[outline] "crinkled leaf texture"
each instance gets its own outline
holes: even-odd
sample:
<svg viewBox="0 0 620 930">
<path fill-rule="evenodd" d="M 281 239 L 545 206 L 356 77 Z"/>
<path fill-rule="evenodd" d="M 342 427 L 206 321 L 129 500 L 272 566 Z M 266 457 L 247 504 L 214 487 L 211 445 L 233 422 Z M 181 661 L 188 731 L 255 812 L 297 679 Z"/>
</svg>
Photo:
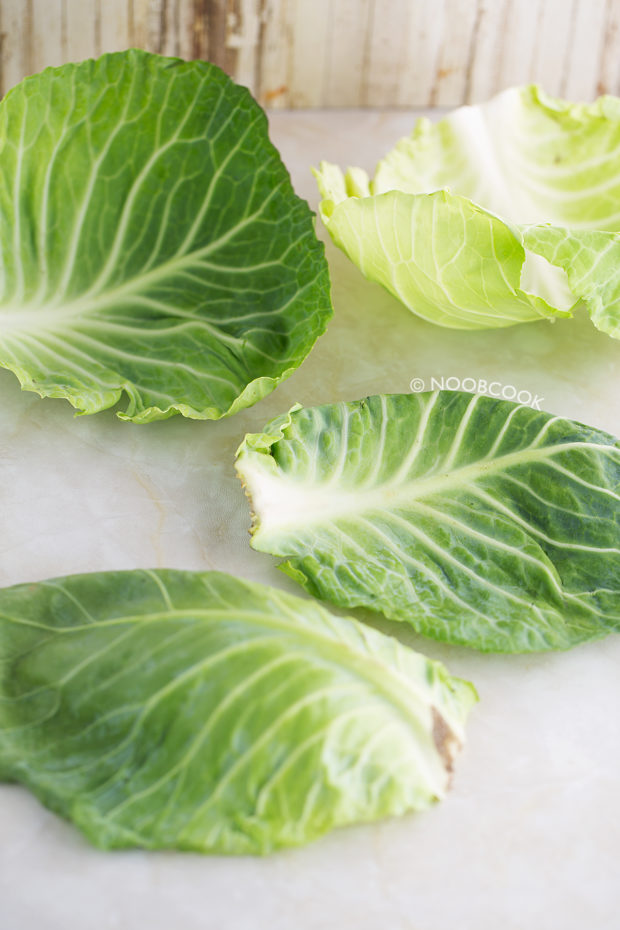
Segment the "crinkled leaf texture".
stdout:
<svg viewBox="0 0 620 930">
<path fill-rule="evenodd" d="M 419 316 L 441 325 L 466 329 L 499 327 L 521 322 L 571 314 L 576 304 L 583 299 L 596 327 L 620 339 L 620 296 L 617 285 L 610 289 L 607 276 L 620 229 L 620 99 L 604 96 L 592 105 L 572 104 L 549 97 L 534 86 L 510 89 L 485 104 L 460 108 L 435 125 L 424 118 L 379 164 L 372 180 L 360 169 L 349 169 L 345 175 L 335 166 L 324 162 L 316 173 L 322 197 L 321 215 L 334 241 L 371 280 L 378 281 Z"/>
<path fill-rule="evenodd" d="M 486 396 L 440 390 L 434 393 L 372 396 L 362 401 L 294 410 L 266 425 L 263 433 L 247 435 L 238 452 L 237 469 L 255 509 L 252 547 L 287 558 L 281 567 L 314 595 L 345 607 L 364 606 L 406 622 L 425 635 L 487 651 L 522 652 L 564 648 L 620 628 L 620 445 L 612 436 L 564 418 Z"/>
<path fill-rule="evenodd" d="M 72 820 L 100 847 L 170 848 L 235 854 L 260 853 L 314 839 L 332 827 L 426 807 L 445 793 L 454 753 L 463 740 L 465 716 L 477 698 L 471 684 L 449 677 L 443 666 L 354 621 L 333 616 L 317 604 L 223 574 L 157 570 L 80 575 L 0 590 L 0 778 L 25 783 L 46 805 Z"/>
<path fill-rule="evenodd" d="M 238 411 L 262 398 L 303 361 L 331 315 L 328 271 L 308 205 L 294 194 L 287 172 L 268 136 L 265 115 L 246 89 L 236 85 L 218 68 L 202 61 L 189 62 L 133 50 L 48 70 L 22 81 L 0 103 L 0 364 L 14 372 L 25 389 L 67 400 L 82 413 L 93 413 L 128 399 L 121 417 L 142 423 L 180 413 L 190 418 L 213 419 Z"/>
</svg>

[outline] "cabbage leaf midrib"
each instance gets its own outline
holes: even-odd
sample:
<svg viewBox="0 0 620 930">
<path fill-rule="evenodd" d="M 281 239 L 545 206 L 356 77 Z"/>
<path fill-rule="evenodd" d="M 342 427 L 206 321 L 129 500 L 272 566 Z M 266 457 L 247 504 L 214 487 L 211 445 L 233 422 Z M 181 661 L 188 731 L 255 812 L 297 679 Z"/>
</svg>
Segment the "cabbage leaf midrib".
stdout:
<svg viewBox="0 0 620 930">
<path fill-rule="evenodd" d="M 620 456 L 617 446 L 575 441 L 536 448 L 529 447 L 491 459 L 486 457 L 475 462 L 430 476 L 426 474 L 405 482 L 391 480 L 371 489 L 356 486 L 348 487 L 343 483 L 331 484 L 329 478 L 322 484 L 309 485 L 303 477 L 294 480 L 282 473 L 276 475 L 264 470 L 244 472 L 250 499 L 261 502 L 255 509 L 263 514 L 253 530 L 255 541 L 273 531 L 280 531 L 288 526 L 297 527 L 302 520 L 304 525 L 315 524 L 357 513 L 389 510 L 438 493 L 471 486 L 480 480 L 517 465 L 548 462 L 555 455 L 566 451 L 591 449 L 597 452 L 614 452 Z M 263 500 L 269 497 L 271 492 L 280 503 L 278 507 L 263 508 Z"/>
<path fill-rule="evenodd" d="M 339 637 L 338 630 L 327 636 L 317 625 L 301 627 L 285 603 L 278 598 L 274 598 L 280 610 L 291 617 L 291 623 L 285 623 L 266 613 L 239 610 L 231 607 L 230 614 L 234 620 L 248 621 L 259 626 L 293 635 L 297 639 L 323 644 L 317 655 L 325 655 L 326 644 L 334 654 L 332 660 L 338 665 L 342 665 L 342 653 L 349 655 L 348 667 L 358 676 L 377 687 L 406 719 L 419 725 L 420 719 L 411 701 L 405 700 L 399 689 L 391 686 L 390 675 L 398 680 L 400 688 L 404 688 L 414 700 L 423 704 L 425 700 L 423 692 L 418 688 L 414 688 L 411 681 L 396 668 L 389 667 L 374 653 L 355 648 L 355 644 Z M 127 626 L 139 631 L 141 624 L 187 619 L 196 621 L 222 618 L 223 609 L 182 609 L 166 607 L 159 611 L 125 616 L 64 627 L 54 627 L 1 613 L 2 620 L 48 631 L 53 635 L 79 633 L 103 627 Z M 455 726 L 451 726 L 452 734 L 461 742 L 464 737 L 464 731 L 455 732 Z M 58 682 L 47 682 L 44 688 L 53 688 Z M 30 697 L 33 691 L 18 698 Z"/>
<path fill-rule="evenodd" d="M 111 309 L 115 306 L 126 307 L 126 297 L 143 295 L 148 288 L 157 283 L 198 264 L 204 258 L 224 245 L 242 229 L 258 217 L 266 203 L 262 203 L 261 209 L 234 226 L 216 240 L 192 252 L 178 253 L 160 265 L 133 277 L 108 290 L 100 290 L 68 300 L 44 301 L 33 304 L 26 303 L 19 305 L 19 309 L 0 309 L 0 336 L 6 332 L 53 329 L 70 319 L 90 316 L 101 310 Z M 281 263 L 281 260 L 252 266 L 245 265 L 234 269 L 235 273 L 246 273 Z M 215 264 L 213 270 L 231 270 Z M 200 323 L 201 317 L 193 314 L 193 319 Z"/>
</svg>

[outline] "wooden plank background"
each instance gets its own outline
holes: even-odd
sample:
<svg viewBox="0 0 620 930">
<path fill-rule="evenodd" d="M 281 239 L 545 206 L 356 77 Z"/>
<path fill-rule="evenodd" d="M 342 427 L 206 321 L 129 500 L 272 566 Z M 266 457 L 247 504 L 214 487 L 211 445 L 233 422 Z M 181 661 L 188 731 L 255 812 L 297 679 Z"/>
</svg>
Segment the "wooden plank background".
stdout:
<svg viewBox="0 0 620 930">
<path fill-rule="evenodd" d="M 620 93 L 620 0 L 0 0 L 0 90 L 2 94 L 25 75 L 46 67 L 132 46 L 187 58 L 204 58 L 217 63 L 240 82 L 250 87 L 262 104 L 273 107 L 452 106 L 481 100 L 510 85 L 536 80 L 551 94 L 589 101 L 601 93 Z"/>
</svg>

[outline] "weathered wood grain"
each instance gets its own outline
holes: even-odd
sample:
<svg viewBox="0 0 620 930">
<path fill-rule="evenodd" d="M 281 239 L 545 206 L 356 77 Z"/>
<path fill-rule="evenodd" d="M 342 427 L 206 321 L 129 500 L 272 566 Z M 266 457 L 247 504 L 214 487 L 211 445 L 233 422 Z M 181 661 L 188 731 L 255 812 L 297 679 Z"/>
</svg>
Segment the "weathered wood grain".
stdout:
<svg viewBox="0 0 620 930">
<path fill-rule="evenodd" d="M 25 75 L 41 68 L 135 45 L 170 55 L 211 59 L 252 90 L 262 103 L 271 107 L 452 106 L 485 99 L 507 86 L 536 80 L 551 94 L 590 101 L 599 93 L 620 93 L 620 0 L 0 0 L 0 89 L 2 94 Z"/>
<path fill-rule="evenodd" d="M 620 93 L 620 4 L 615 0 L 607 0 L 603 44 L 600 56 L 600 64 L 597 93 Z"/>
</svg>

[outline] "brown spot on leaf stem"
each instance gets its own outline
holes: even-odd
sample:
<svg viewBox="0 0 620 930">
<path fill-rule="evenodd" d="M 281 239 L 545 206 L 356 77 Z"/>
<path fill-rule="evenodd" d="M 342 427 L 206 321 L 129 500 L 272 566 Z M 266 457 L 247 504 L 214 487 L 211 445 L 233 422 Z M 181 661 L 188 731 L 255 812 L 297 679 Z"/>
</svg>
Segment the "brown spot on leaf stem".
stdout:
<svg viewBox="0 0 620 930">
<path fill-rule="evenodd" d="M 456 753 L 460 747 L 460 742 L 443 717 L 435 706 L 431 706 L 432 720 L 433 724 L 432 731 L 433 737 L 437 750 L 445 765 L 447 772 L 451 774 L 453 770 L 453 764 Z"/>
</svg>

